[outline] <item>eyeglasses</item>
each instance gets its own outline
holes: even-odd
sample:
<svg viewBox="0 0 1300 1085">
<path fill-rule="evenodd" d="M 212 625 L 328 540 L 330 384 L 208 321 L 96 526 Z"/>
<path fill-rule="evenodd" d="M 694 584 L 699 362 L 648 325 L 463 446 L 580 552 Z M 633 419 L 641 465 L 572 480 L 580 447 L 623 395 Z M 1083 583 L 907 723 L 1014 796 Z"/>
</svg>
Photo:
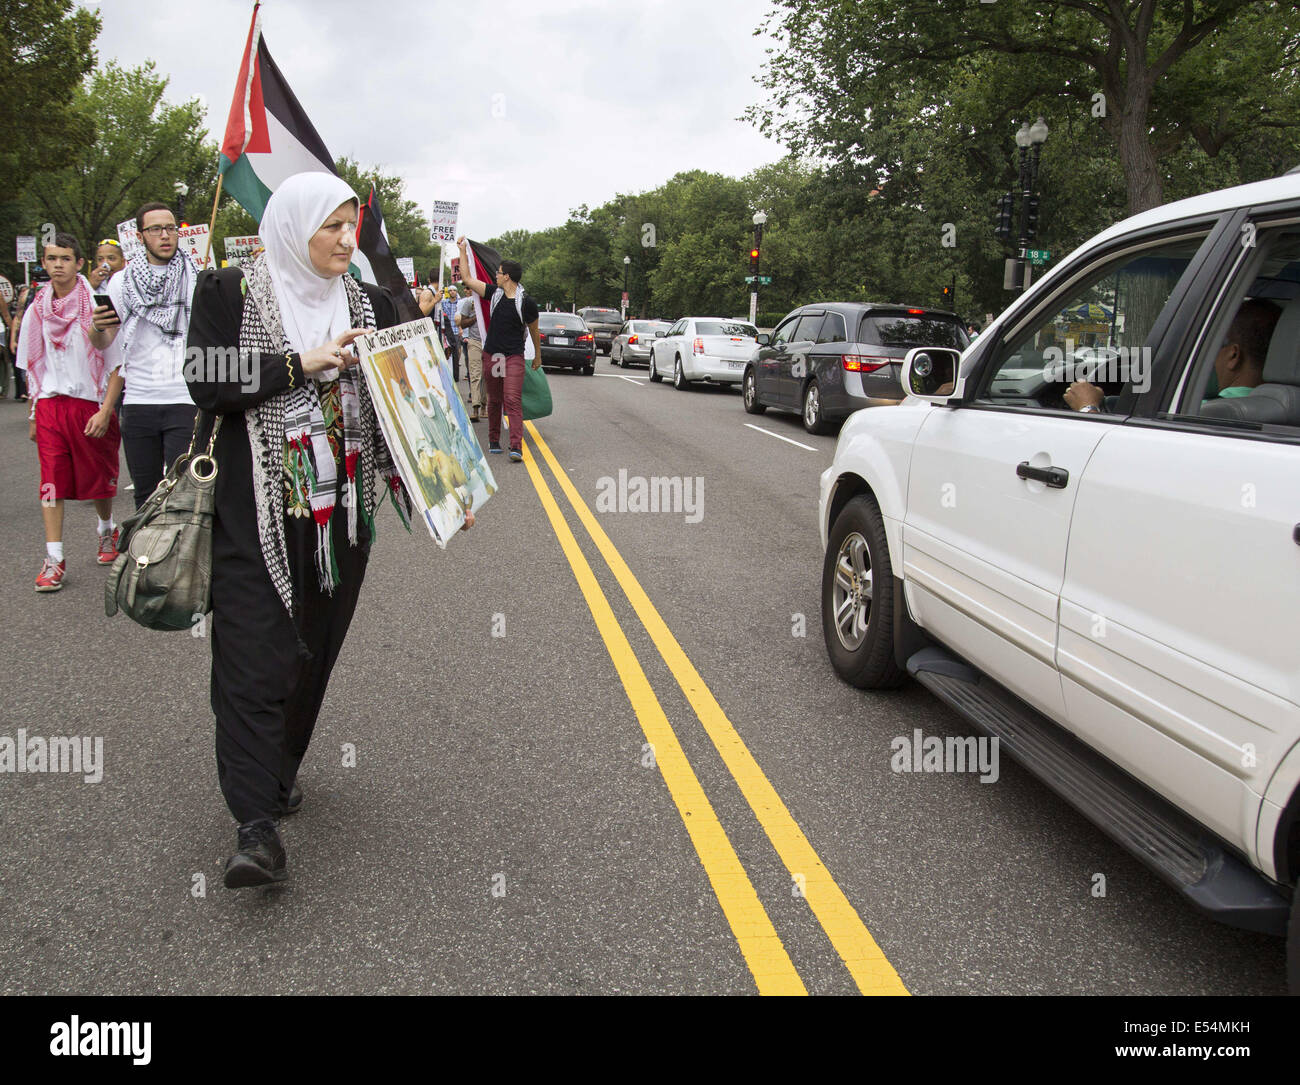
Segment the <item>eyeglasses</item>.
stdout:
<svg viewBox="0 0 1300 1085">
<path fill-rule="evenodd" d="M 156 226 L 145 227 L 142 232 L 148 234 L 155 236 L 160 236 L 166 234 L 178 233 L 180 228 L 176 225 L 154 225 Z"/>
</svg>

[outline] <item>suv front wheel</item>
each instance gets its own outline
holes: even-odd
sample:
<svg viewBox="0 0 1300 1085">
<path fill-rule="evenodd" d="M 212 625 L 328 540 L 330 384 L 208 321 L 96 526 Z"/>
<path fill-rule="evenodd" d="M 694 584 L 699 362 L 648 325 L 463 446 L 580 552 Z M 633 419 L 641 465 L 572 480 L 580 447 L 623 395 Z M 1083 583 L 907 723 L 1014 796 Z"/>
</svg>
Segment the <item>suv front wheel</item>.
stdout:
<svg viewBox="0 0 1300 1085">
<path fill-rule="evenodd" d="M 895 664 L 893 578 L 884 526 L 877 502 L 868 494 L 860 494 L 848 502 L 838 515 L 830 531 L 823 563 L 822 590 L 822 628 L 828 655 L 837 674 L 848 683 L 862 689 L 894 689 L 902 684 L 907 674 Z"/>
<path fill-rule="evenodd" d="M 742 397 L 744 407 L 747 413 L 756 414 L 763 414 L 767 407 L 758 400 L 756 392 L 756 381 L 755 372 L 752 366 L 745 371 L 742 386 Z"/>
</svg>

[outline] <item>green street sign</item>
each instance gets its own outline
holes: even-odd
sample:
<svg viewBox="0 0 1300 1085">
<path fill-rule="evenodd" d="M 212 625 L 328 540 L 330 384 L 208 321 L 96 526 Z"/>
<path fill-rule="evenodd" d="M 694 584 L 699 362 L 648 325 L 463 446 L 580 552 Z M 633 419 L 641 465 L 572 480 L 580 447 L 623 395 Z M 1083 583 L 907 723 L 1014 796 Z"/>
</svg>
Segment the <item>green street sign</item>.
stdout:
<svg viewBox="0 0 1300 1085">
<path fill-rule="evenodd" d="M 773 279 L 769 276 L 759 276 L 759 283 L 765 285 L 770 285 Z"/>
<path fill-rule="evenodd" d="M 1025 252 L 1030 263 L 1035 266 L 1041 266 L 1046 264 L 1051 258 L 1051 254 L 1050 250 L 1040 249 L 1029 249 Z"/>
<path fill-rule="evenodd" d="M 746 276 L 744 281 L 751 284 L 755 282 L 756 276 Z"/>
</svg>

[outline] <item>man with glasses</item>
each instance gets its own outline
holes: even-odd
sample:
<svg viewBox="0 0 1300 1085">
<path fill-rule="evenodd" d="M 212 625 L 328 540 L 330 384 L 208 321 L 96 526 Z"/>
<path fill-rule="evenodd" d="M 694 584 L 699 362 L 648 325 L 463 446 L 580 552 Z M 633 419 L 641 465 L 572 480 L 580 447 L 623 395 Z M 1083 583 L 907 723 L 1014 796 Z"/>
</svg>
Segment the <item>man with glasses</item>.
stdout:
<svg viewBox="0 0 1300 1085">
<path fill-rule="evenodd" d="M 125 385 L 127 395 L 121 426 L 122 443 L 134 485 L 135 504 L 138 509 L 153 492 L 177 456 L 187 448 L 196 412 L 184 378 L 185 348 L 197 271 L 192 260 L 179 245 L 179 229 L 171 209 L 163 203 L 147 203 L 137 212 L 136 222 L 143 244 L 126 265 L 124 272 L 109 279 L 106 290 L 113 307 L 96 307 L 91 342 L 102 351 L 117 343 L 116 363 L 100 410 L 91 421 L 94 427 L 107 429 L 114 406 Z"/>
</svg>

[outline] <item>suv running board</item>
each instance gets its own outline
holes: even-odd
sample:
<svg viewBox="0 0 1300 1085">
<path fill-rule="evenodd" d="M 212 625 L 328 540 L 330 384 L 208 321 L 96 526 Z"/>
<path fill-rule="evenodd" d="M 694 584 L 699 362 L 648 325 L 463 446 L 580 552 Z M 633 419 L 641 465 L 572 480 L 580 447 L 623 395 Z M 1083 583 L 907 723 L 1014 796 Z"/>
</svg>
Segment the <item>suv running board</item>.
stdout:
<svg viewBox="0 0 1300 1085">
<path fill-rule="evenodd" d="M 1281 936 L 1286 935 L 1290 904 L 1266 879 L 1228 850 L 1225 845 L 1174 806 L 987 676 L 938 647 L 930 646 L 914 653 L 907 660 L 907 672 L 977 727 L 997 739 L 1003 750 L 1213 919 L 1234 927 Z"/>
</svg>

